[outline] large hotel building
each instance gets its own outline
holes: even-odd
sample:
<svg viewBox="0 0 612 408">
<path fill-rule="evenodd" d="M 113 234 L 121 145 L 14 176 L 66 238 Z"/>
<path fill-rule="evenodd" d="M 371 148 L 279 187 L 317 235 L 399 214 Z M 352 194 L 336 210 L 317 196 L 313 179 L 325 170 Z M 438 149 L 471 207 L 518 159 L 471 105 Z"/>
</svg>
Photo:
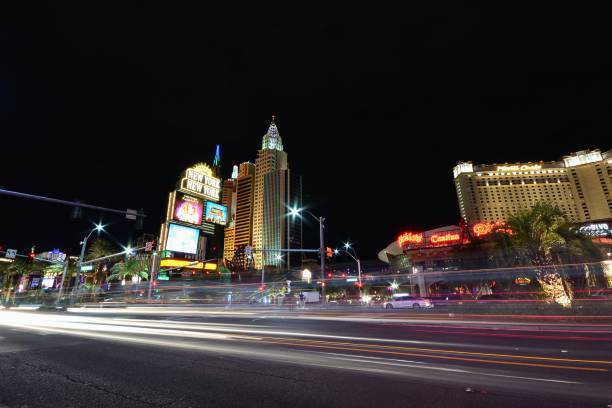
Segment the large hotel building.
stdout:
<svg viewBox="0 0 612 408">
<path fill-rule="evenodd" d="M 225 197 L 233 196 L 235 204 L 230 219 L 230 226 L 225 230 L 224 245 L 224 258 L 231 260 L 236 249 L 252 246 L 255 268 L 260 269 L 264 266 L 272 266 L 289 269 L 301 266 L 301 253 L 287 253 L 277 250 L 302 248 L 302 222 L 300 217 L 287 217 L 290 208 L 302 208 L 302 178 L 289 169 L 287 155 L 283 148 L 282 140 L 273 117 L 270 125 L 262 140 L 262 145 L 254 164 L 249 162 L 241 164 L 236 178 L 226 180 L 227 189 L 224 188 Z M 272 252 L 261 252 L 262 248 Z"/>
<path fill-rule="evenodd" d="M 562 209 L 571 220 L 578 222 L 585 222 L 612 218 L 612 149 L 605 152 L 593 150 L 573 153 L 562 158 L 562 160 L 549 162 L 478 165 L 467 162 L 460 162 L 453 170 L 454 179 L 461 215 L 466 222 L 471 225 L 478 222 L 492 222 L 504 220 L 522 208 L 528 208 L 540 200 L 554 203 Z"/>
</svg>

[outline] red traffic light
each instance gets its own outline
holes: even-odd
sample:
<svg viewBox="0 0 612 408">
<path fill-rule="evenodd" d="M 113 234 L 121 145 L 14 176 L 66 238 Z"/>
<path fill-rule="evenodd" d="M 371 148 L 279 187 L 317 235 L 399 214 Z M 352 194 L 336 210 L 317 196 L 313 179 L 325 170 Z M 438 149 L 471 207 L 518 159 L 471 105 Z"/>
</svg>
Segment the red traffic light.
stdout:
<svg viewBox="0 0 612 408">
<path fill-rule="evenodd" d="M 260 292 L 264 291 L 265 287 L 265 283 L 264 285 L 260 285 L 259 287 L 259 291 L 262 291 Z"/>
<path fill-rule="evenodd" d="M 362 288 L 363 287 L 363 283 L 361 282 L 355 282 L 355 284 L 358 288 Z"/>
<path fill-rule="evenodd" d="M 332 276 L 332 273 L 328 273 L 328 278 L 332 278 L 333 274 Z"/>
</svg>

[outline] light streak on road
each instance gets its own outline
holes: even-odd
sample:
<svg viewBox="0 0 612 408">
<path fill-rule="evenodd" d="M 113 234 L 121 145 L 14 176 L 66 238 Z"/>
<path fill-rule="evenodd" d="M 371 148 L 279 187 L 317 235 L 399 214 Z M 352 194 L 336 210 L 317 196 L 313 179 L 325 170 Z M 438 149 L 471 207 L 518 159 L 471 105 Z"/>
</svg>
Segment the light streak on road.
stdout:
<svg viewBox="0 0 612 408">
<path fill-rule="evenodd" d="M 43 313 L 10 310 L 0 312 L 0 330 L 8 328 L 42 334 L 63 335 L 78 338 L 117 343 L 118 347 L 125 345 L 153 347 L 165 350 L 184 350 L 285 364 L 319 367 L 325 369 L 346 370 L 388 376 L 401 376 L 438 382 L 464 384 L 468 381 L 475 385 L 487 380 L 487 385 L 508 389 L 536 389 L 535 383 L 559 395 L 583 395 L 587 389 L 594 395 L 609 395 L 609 389 L 601 384 L 608 384 L 612 360 L 544 355 L 537 349 L 524 348 L 521 353 L 511 351 L 509 347 L 501 345 L 467 344 L 407 339 L 403 332 L 394 331 L 396 338 L 364 336 L 337 335 L 295 329 L 279 330 L 274 326 L 260 324 L 262 320 L 251 320 L 254 314 L 226 316 L 230 319 L 244 319 L 235 323 L 215 322 L 217 311 L 203 315 L 196 321 L 172 320 L 178 316 L 150 318 L 148 310 L 144 319 L 131 318 L 123 312 L 116 316 L 103 314 Z M 1 342 L 0 352 L 10 352 L 12 345 Z M 28 346 L 24 344 L 20 351 L 26 351 Z M 579 373 L 580 377 L 571 376 L 572 372 Z"/>
</svg>

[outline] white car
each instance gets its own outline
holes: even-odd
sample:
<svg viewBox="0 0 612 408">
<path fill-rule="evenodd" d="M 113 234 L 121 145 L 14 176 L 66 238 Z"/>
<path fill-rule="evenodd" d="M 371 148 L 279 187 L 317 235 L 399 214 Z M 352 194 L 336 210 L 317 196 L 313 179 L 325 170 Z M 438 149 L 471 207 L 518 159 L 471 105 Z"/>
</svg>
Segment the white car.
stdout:
<svg viewBox="0 0 612 408">
<path fill-rule="evenodd" d="M 403 293 L 401 294 L 394 294 L 391 300 L 384 303 L 384 307 L 387 309 L 402 308 L 410 308 L 414 309 L 427 308 L 433 308 L 434 306 L 432 302 L 426 299 L 419 298 L 412 296 L 408 294 Z"/>
</svg>

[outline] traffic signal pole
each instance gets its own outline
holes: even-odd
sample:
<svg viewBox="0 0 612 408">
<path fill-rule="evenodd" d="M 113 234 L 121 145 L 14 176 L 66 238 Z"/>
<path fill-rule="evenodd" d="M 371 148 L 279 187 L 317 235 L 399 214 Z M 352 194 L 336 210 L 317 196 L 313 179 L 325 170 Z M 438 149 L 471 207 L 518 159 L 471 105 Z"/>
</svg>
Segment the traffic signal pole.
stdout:
<svg viewBox="0 0 612 408">
<path fill-rule="evenodd" d="M 326 249 L 324 243 L 324 224 L 325 218 L 319 217 L 320 241 L 320 257 L 321 257 L 320 261 L 322 289 L 322 304 L 326 304 L 326 295 L 325 272 L 325 265 Z"/>
</svg>

